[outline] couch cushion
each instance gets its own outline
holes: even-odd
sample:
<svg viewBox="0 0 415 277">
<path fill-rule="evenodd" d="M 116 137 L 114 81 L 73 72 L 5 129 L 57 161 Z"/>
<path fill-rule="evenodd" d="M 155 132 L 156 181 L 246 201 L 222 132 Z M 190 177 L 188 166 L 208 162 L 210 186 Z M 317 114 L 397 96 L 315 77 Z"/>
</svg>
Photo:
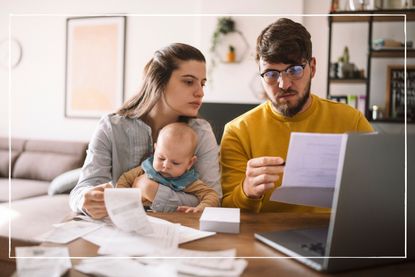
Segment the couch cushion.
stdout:
<svg viewBox="0 0 415 277">
<path fill-rule="evenodd" d="M 26 142 L 26 140 L 25 139 L 13 138 L 11 140 L 11 149 L 19 152 L 23 151 L 24 146 Z M 9 150 L 9 139 L 5 137 L 0 137 L 0 149 L 3 150 Z"/>
<path fill-rule="evenodd" d="M 9 177 L 9 151 L 7 150 L 0 150 L 0 177 Z M 12 168 L 13 170 L 13 167 L 17 158 L 21 152 L 14 150 L 12 150 L 11 153 L 11 159 L 10 159 Z"/>
<path fill-rule="evenodd" d="M 15 164 L 14 169 L 12 173 L 12 178 L 20 178 L 38 180 L 48 181 L 52 181 L 55 177 L 67 171 L 77 168 L 81 166 L 81 162 L 79 157 L 65 154 L 52 153 L 44 152 L 32 152 L 24 151 L 19 157 Z"/>
<path fill-rule="evenodd" d="M 87 143 L 83 142 L 65 141 L 61 141 L 39 140 L 28 140 L 24 146 L 25 151 L 36 152 L 47 152 L 65 154 L 72 155 L 78 157 L 82 161 L 85 159 Z"/>
<path fill-rule="evenodd" d="M 11 179 L 11 201 L 16 200 L 23 199 L 31 197 L 43 195 L 47 194 L 48 188 L 50 183 L 46 181 L 31 180 L 21 179 Z M 0 202 L 9 202 L 9 187 L 8 178 L 0 178 Z"/>
<path fill-rule="evenodd" d="M 8 138 L 2 137 L 0 137 L 0 177 L 7 177 L 8 179 L 9 165 L 9 142 Z M 11 142 L 11 163 L 12 169 L 17 158 L 22 151 L 23 151 L 26 140 L 22 139 L 12 139 Z"/>
<path fill-rule="evenodd" d="M 68 194 L 60 194 L 62 195 L 48 196 L 43 196 L 35 197 L 23 200 L 12 201 L 10 210 L 7 203 L 0 204 L 0 236 L 4 236 L 8 237 L 8 218 L 11 217 L 11 237 L 14 238 L 32 241 L 36 241 L 36 237 L 48 231 L 52 228 L 52 224 L 62 222 L 64 218 L 71 214 L 68 202 Z"/>
<path fill-rule="evenodd" d="M 84 161 L 86 153 L 87 143 L 80 142 L 58 141 L 36 140 L 28 140 L 25 145 L 24 152 L 20 155 L 15 164 L 12 173 L 12 178 L 18 178 L 35 179 L 47 181 L 52 181 L 57 176 L 67 171 L 81 167 Z"/>
</svg>

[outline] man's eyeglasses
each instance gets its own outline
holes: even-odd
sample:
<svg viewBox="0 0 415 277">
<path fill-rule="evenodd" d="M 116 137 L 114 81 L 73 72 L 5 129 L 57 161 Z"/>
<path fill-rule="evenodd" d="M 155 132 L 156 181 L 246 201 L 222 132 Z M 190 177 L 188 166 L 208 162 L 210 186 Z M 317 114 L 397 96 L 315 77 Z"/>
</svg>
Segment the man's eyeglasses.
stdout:
<svg viewBox="0 0 415 277">
<path fill-rule="evenodd" d="M 280 77 L 284 72 L 289 79 L 293 80 L 297 80 L 302 78 L 304 73 L 304 69 L 307 63 L 300 65 L 295 65 L 291 66 L 284 70 L 280 71 L 274 69 L 270 69 L 259 75 L 264 79 L 266 83 L 271 85 L 277 83 Z"/>
</svg>

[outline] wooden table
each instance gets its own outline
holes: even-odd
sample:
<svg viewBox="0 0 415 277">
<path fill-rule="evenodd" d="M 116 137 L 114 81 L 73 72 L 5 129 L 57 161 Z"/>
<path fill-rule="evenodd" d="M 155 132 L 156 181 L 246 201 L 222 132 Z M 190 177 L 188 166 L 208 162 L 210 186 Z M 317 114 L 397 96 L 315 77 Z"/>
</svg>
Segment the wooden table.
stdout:
<svg viewBox="0 0 415 277">
<path fill-rule="evenodd" d="M 260 214 L 246 213 L 242 213 L 241 216 L 240 234 L 229 234 L 219 233 L 214 236 L 179 245 L 182 248 L 207 251 L 222 250 L 232 248 L 236 248 L 238 257 L 260 257 L 258 258 L 246 258 L 248 262 L 248 266 L 245 270 L 242 276 L 253 276 L 257 277 L 276 276 L 379 276 L 387 275 L 402 276 L 415 276 L 415 263 L 397 264 L 338 273 L 332 275 L 319 273 L 292 259 L 280 259 L 275 257 L 286 257 L 285 255 L 271 248 L 255 239 L 254 232 L 263 232 L 304 228 L 323 227 L 328 225 L 329 219 L 329 214 L 306 214 L 284 213 L 266 213 Z M 149 213 L 149 215 L 165 219 L 171 222 L 176 223 L 199 229 L 199 220 L 200 214 L 164 213 Z M 68 244 L 71 257 L 78 257 L 95 256 L 99 247 L 83 239 L 79 239 Z M 72 268 L 67 276 L 86 276 Z M 72 259 L 73 265 L 79 263 L 80 259 Z M 1 248 L 4 249 L 4 239 Z M 0 273 L 1 271 L 2 262 L 0 263 Z M 11 275 L 4 275 L 0 274 L 0 276 L 9 276 Z"/>
</svg>

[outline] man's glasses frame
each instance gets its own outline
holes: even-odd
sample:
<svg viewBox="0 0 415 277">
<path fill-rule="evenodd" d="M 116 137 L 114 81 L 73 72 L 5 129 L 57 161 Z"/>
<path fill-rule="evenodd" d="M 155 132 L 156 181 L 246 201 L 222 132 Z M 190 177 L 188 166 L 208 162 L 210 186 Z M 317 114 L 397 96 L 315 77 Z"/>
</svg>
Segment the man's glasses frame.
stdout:
<svg viewBox="0 0 415 277">
<path fill-rule="evenodd" d="M 305 64 L 297 65 L 292 65 L 285 69 L 280 71 L 275 69 L 269 69 L 262 73 L 260 75 L 267 84 L 274 84 L 278 82 L 283 73 L 290 79 L 293 80 L 297 80 L 302 78 L 304 74 L 304 70 L 308 62 L 303 63 Z"/>
</svg>

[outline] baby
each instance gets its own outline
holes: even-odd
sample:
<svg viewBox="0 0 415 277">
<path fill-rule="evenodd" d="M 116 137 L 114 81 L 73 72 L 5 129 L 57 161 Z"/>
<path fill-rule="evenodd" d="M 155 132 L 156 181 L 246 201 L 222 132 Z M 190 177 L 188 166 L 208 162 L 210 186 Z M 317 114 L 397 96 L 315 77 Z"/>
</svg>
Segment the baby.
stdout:
<svg viewBox="0 0 415 277">
<path fill-rule="evenodd" d="M 116 186 L 117 188 L 130 187 L 135 187 L 140 188 L 145 205 L 151 204 L 155 197 L 159 185 L 164 185 L 176 191 L 183 191 L 187 193 L 193 194 L 198 198 L 199 203 L 196 207 L 182 206 L 177 207 L 177 211 L 188 212 L 201 212 L 205 207 L 212 206 L 214 207 L 219 206 L 219 197 L 216 191 L 198 179 L 198 175 L 193 166 L 197 159 L 194 153 L 197 143 L 197 135 L 191 127 L 184 123 L 172 123 L 162 128 L 154 145 L 154 156 L 143 161 L 141 165 L 126 172 L 118 179 Z"/>
</svg>

